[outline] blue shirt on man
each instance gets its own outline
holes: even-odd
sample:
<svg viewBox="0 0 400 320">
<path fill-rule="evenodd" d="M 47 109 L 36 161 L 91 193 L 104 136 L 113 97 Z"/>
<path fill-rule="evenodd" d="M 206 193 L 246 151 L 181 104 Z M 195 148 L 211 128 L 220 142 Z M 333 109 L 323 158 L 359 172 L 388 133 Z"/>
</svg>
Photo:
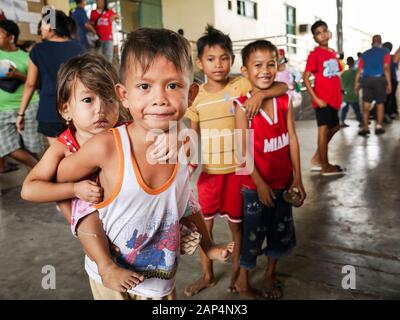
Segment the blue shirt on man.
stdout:
<svg viewBox="0 0 400 320">
<path fill-rule="evenodd" d="M 359 68 L 363 68 L 363 78 L 374 77 L 384 77 L 384 65 L 390 63 L 390 55 L 386 49 L 377 47 L 372 47 L 372 48 L 364 52 L 361 56 L 359 63 Z"/>
<path fill-rule="evenodd" d="M 75 22 L 77 26 L 77 39 L 85 49 L 89 49 L 89 44 L 86 36 L 87 32 L 85 25 L 89 20 L 87 16 L 86 12 L 83 8 L 78 6 L 74 11 L 72 14 L 72 17 Z"/>
</svg>

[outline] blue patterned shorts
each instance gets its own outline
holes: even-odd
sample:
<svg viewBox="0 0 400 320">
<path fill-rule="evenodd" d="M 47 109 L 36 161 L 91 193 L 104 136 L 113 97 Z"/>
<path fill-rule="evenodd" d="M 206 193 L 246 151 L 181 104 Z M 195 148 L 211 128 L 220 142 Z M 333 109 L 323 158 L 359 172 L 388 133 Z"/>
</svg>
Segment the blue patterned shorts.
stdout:
<svg viewBox="0 0 400 320">
<path fill-rule="evenodd" d="M 296 244 L 295 228 L 292 213 L 292 206 L 283 200 L 282 195 L 285 189 L 279 190 L 274 190 L 276 195 L 275 207 L 269 208 L 265 206 L 259 201 L 257 191 L 248 189 L 242 189 L 243 203 L 244 207 L 243 214 L 243 235 L 240 262 L 240 267 L 247 269 L 252 269 L 256 267 L 256 261 L 258 256 L 262 254 L 269 257 L 277 259 L 289 255 Z M 263 248 L 264 239 L 267 245 Z"/>
</svg>

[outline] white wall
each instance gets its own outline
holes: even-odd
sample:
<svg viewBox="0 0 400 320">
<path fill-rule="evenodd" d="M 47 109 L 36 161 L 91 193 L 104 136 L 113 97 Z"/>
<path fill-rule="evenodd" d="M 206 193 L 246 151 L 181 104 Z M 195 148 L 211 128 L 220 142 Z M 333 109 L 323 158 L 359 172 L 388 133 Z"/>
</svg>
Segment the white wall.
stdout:
<svg viewBox="0 0 400 320">
<path fill-rule="evenodd" d="M 162 0 L 163 23 L 163 27 L 176 31 L 183 28 L 185 37 L 189 40 L 195 41 L 203 34 L 207 23 L 214 25 L 214 0 Z"/>
<path fill-rule="evenodd" d="M 210 23 L 225 33 L 229 34 L 233 41 L 276 36 L 286 34 L 286 4 L 295 7 L 297 16 L 297 25 L 308 24 L 310 28 L 318 17 L 327 23 L 333 35 L 330 46 L 336 50 L 337 46 L 336 26 L 337 22 L 336 0 L 254 0 L 258 5 L 258 20 L 238 15 L 236 0 L 232 0 L 232 10 L 228 10 L 228 0 L 163 0 L 163 14 L 164 26 L 173 30 L 183 28 L 188 39 L 195 41 L 202 35 L 206 24 Z M 345 13 L 343 26 L 344 30 L 344 51 L 346 55 L 355 55 L 356 52 L 366 50 L 369 46 L 368 34 L 364 33 L 350 12 Z M 297 34 L 301 39 L 308 41 L 308 43 L 299 41 L 298 46 L 312 48 L 315 44 L 311 32 L 303 35 Z M 297 55 L 291 57 L 294 65 L 306 59 L 309 50 L 299 49 Z M 241 64 L 240 51 L 236 50 L 236 61 L 232 72 L 239 72 Z M 276 41 L 272 40 L 277 45 L 283 44 L 283 38 Z M 354 19 L 350 21 L 346 20 L 350 15 Z M 361 31 L 357 31 L 358 27 Z"/>
<path fill-rule="evenodd" d="M 283 4 L 283 0 L 274 0 L 273 2 L 264 0 L 254 1 L 258 3 L 258 19 L 256 20 L 248 17 L 244 17 L 237 14 L 237 8 L 236 1 L 232 1 L 232 10 L 228 10 L 227 1 L 225 0 L 214 0 L 215 27 L 230 35 L 232 40 L 238 40 L 249 39 L 281 34 L 285 34 L 285 27 L 282 21 L 285 21 L 285 13 Z"/>
</svg>

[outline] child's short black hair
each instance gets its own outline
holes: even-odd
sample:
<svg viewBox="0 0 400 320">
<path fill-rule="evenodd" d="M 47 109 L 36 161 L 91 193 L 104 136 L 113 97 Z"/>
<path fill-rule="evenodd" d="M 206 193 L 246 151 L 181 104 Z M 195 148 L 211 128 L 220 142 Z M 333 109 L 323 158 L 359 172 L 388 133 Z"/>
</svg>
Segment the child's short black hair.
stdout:
<svg viewBox="0 0 400 320">
<path fill-rule="evenodd" d="M 217 45 L 221 46 L 223 48 L 228 51 L 233 58 L 234 54 L 233 53 L 232 42 L 229 36 L 216 29 L 212 26 L 211 25 L 207 25 L 205 34 L 200 38 L 197 40 L 197 44 L 198 58 L 201 58 L 204 52 L 204 48 L 207 46 L 211 47 Z"/>
<path fill-rule="evenodd" d="M 243 66 L 246 66 L 249 58 L 251 54 L 259 50 L 262 51 L 269 51 L 275 53 L 276 58 L 278 59 L 278 55 L 279 56 L 277 47 L 269 41 L 265 40 L 258 40 L 248 44 L 243 48 L 241 52 L 242 56 Z"/>
<path fill-rule="evenodd" d="M 8 35 L 13 35 L 14 37 L 14 43 L 17 43 L 20 32 L 18 25 L 14 22 L 10 20 L 1 20 L 0 23 L 0 28 L 6 31 Z"/>
<path fill-rule="evenodd" d="M 311 27 L 311 31 L 314 36 L 315 34 L 316 29 L 322 26 L 325 26 L 327 29 L 328 27 L 327 23 L 321 20 L 319 20 L 315 22 Z"/>
<path fill-rule="evenodd" d="M 389 52 L 390 53 L 393 49 L 393 44 L 390 42 L 386 42 L 384 43 L 383 43 L 382 47 L 387 49 Z"/>
<path fill-rule="evenodd" d="M 182 71 L 188 71 L 192 76 L 193 66 L 191 56 L 191 50 L 190 43 L 182 36 L 173 31 L 166 29 L 140 28 L 129 34 L 126 41 L 123 46 L 121 57 L 120 76 L 122 84 L 126 79 L 126 73 L 130 65 L 132 65 L 132 61 L 138 61 L 144 73 L 148 70 L 156 57 L 161 55 L 173 63 L 177 70 Z"/>
<path fill-rule="evenodd" d="M 353 56 L 352 58 L 351 56 L 347 58 L 347 64 L 350 66 L 354 66 L 355 62 Z"/>
</svg>

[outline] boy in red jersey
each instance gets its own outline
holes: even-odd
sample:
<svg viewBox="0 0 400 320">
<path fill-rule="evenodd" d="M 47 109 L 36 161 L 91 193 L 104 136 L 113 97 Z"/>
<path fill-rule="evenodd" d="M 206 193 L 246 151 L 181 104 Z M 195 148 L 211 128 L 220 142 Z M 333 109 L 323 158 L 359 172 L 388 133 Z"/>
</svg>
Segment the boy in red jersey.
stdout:
<svg viewBox="0 0 400 320">
<path fill-rule="evenodd" d="M 318 147 L 311 161 L 312 171 L 320 171 L 323 176 L 341 175 L 345 173 L 345 169 L 337 165 L 330 164 L 328 160 L 328 144 L 335 134 L 340 129 L 338 113 L 342 103 L 341 81 L 340 76 L 341 67 L 335 51 L 329 47 L 330 34 L 327 24 L 322 21 L 316 21 L 311 28 L 315 41 L 320 45 L 313 50 L 309 55 L 304 75 L 304 82 L 311 97 L 313 102 L 313 107 L 315 110 L 318 128 Z M 310 78 L 312 74 L 315 76 L 314 88 L 311 84 Z"/>
<path fill-rule="evenodd" d="M 301 177 L 299 145 L 295 130 L 292 106 L 288 94 L 273 98 L 264 100 L 259 113 L 249 122 L 242 107 L 247 98 L 261 90 L 265 90 L 273 84 L 277 70 L 277 64 L 278 54 L 277 49 L 270 41 L 261 40 L 248 44 L 242 51 L 243 66 L 241 71 L 250 81 L 252 85 L 252 92 L 235 100 L 235 120 L 237 132 L 237 149 L 244 151 L 236 155 L 249 165 L 249 161 L 254 161 L 254 168 L 251 172 L 247 169 L 242 180 L 242 191 L 244 212 L 243 223 L 243 237 L 240 264 L 240 276 L 235 286 L 243 296 L 258 298 L 260 294 L 249 285 L 248 271 L 256 267 L 257 256 L 263 254 L 269 257 L 263 284 L 262 296 L 267 299 L 279 299 L 284 295 L 275 274 L 276 265 L 279 258 L 289 255 L 296 244 L 295 232 L 292 211 L 292 205 L 285 200 L 287 192 L 297 192 L 296 206 L 301 206 L 306 196 Z M 246 129 L 251 129 L 254 139 L 252 143 L 247 142 Z M 262 249 L 262 243 L 267 239 L 267 247 Z"/>
</svg>

